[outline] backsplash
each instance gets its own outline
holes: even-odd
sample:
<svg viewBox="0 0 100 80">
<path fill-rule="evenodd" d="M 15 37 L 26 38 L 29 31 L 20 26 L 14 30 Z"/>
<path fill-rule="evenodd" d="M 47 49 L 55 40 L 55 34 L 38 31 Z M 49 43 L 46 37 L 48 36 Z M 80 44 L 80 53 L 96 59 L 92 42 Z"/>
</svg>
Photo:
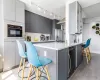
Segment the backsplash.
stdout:
<svg viewBox="0 0 100 80">
<path fill-rule="evenodd" d="M 42 35 L 49 36 L 50 38 L 50 34 L 46 34 L 38 33 L 32 33 L 26 32 L 25 35 L 26 40 L 28 35 L 30 37 L 32 42 L 36 42 L 41 41 L 40 36 Z"/>
</svg>

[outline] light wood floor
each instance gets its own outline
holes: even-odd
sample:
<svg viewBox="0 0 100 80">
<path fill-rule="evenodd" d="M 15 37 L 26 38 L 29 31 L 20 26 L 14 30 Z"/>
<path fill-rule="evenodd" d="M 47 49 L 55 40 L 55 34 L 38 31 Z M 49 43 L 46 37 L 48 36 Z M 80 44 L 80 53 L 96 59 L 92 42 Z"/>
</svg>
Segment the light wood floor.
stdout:
<svg viewBox="0 0 100 80">
<path fill-rule="evenodd" d="M 92 59 L 91 63 L 87 65 L 83 63 L 81 64 L 77 70 L 69 80 L 100 80 L 100 55 L 96 54 L 92 54 Z M 17 68 L 3 73 L 0 73 L 0 80 L 21 80 L 21 78 L 19 78 L 17 73 L 18 69 Z M 28 74 L 28 70 L 26 68 L 25 72 L 25 76 L 29 75 Z M 46 79 L 42 79 L 40 80 L 44 80 Z M 31 79 L 34 80 L 36 79 Z"/>
</svg>

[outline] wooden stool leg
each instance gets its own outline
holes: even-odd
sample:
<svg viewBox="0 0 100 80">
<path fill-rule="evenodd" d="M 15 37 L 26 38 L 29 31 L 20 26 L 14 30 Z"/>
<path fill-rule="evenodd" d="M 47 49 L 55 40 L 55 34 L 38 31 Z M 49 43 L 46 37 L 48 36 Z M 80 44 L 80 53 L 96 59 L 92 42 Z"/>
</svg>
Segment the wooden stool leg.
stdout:
<svg viewBox="0 0 100 80">
<path fill-rule="evenodd" d="M 50 76 L 46 65 L 44 68 L 46 72 L 48 80 L 50 80 Z"/>
<path fill-rule="evenodd" d="M 89 55 L 89 62 L 91 60 L 91 56 L 90 49 L 88 47 Z"/>
<path fill-rule="evenodd" d="M 38 71 L 39 69 L 39 80 L 40 80 L 41 76 L 41 70 L 40 72 L 41 69 L 39 67 Z"/>
<path fill-rule="evenodd" d="M 36 70 L 36 80 L 39 80 L 39 71 L 37 67 Z"/>
<path fill-rule="evenodd" d="M 25 57 L 23 60 L 23 68 L 22 72 L 23 70 L 22 75 L 22 80 L 24 80 L 24 75 L 25 63 Z"/>
<path fill-rule="evenodd" d="M 23 58 L 21 58 L 20 63 L 18 70 L 18 72 L 19 72 L 22 65 Z"/>
<path fill-rule="evenodd" d="M 36 73 L 36 69 L 33 65 L 34 72 Z"/>
<path fill-rule="evenodd" d="M 86 48 L 86 53 L 87 65 L 88 63 L 88 53 Z"/>
<path fill-rule="evenodd" d="M 30 63 L 30 69 L 27 80 L 29 80 L 32 70 L 32 65 Z"/>
</svg>

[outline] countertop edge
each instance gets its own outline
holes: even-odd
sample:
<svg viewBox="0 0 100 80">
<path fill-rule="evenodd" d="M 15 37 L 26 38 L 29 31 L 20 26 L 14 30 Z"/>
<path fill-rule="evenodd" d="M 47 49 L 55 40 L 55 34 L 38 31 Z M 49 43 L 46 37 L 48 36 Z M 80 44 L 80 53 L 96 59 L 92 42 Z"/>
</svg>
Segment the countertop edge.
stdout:
<svg viewBox="0 0 100 80">
<path fill-rule="evenodd" d="M 40 47 L 50 49 L 57 50 L 61 50 L 67 48 L 78 45 L 83 44 L 83 42 L 81 43 L 77 43 L 67 46 L 64 48 L 58 48 L 60 49 L 54 48 L 44 46 L 36 45 L 36 44 L 33 46 Z"/>
</svg>

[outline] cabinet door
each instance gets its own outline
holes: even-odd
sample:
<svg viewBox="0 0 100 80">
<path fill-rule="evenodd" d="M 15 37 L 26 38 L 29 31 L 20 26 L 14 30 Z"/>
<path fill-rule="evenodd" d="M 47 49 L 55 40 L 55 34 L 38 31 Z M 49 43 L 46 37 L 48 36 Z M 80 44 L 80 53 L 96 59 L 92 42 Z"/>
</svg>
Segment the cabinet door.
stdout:
<svg viewBox="0 0 100 80">
<path fill-rule="evenodd" d="M 15 60 L 16 66 L 20 64 L 21 56 L 20 58 L 18 47 L 16 41 L 15 43 L 15 47 L 16 51 L 15 49 L 16 53 Z M 24 51 L 25 49 L 25 45 L 24 40 L 20 40 L 20 43 L 22 44 Z"/>
<path fill-rule="evenodd" d="M 78 2 L 77 5 L 77 33 L 80 33 L 80 6 Z"/>
<path fill-rule="evenodd" d="M 58 53 L 57 58 L 58 56 L 57 62 L 58 60 L 58 66 L 57 64 L 58 69 L 57 67 L 58 71 L 57 73 L 58 75 L 58 79 L 56 80 L 67 80 L 67 79 L 69 76 L 69 69 L 68 68 L 69 64 L 68 55 L 69 51 L 66 47 L 65 49 L 59 50 Z"/>
<path fill-rule="evenodd" d="M 83 24 L 82 13 L 82 7 L 80 5 L 80 31 L 81 33 L 83 28 Z"/>
<path fill-rule="evenodd" d="M 80 33 L 82 32 L 82 26 L 83 28 L 82 22 L 83 24 L 82 17 L 82 8 L 80 4 L 78 2 L 77 7 L 77 32 Z"/>
<path fill-rule="evenodd" d="M 15 21 L 15 0 L 3 0 L 4 2 L 4 19 L 6 20 L 10 20 Z"/>
<path fill-rule="evenodd" d="M 31 12 L 28 11 L 25 11 L 25 30 L 26 32 L 32 32 L 32 22 L 33 20 L 31 19 L 33 16 L 31 16 L 32 14 Z M 35 24 L 34 25 L 36 26 L 36 19 L 35 18 L 32 18 L 35 19 L 34 22 Z M 34 16 L 35 17 L 35 16 Z"/>
<path fill-rule="evenodd" d="M 69 5 L 69 30 L 70 34 L 74 34 L 77 33 L 77 2 L 76 1 L 70 4 Z"/>
<path fill-rule="evenodd" d="M 3 67 L 4 71 L 7 70 L 8 70 L 15 66 L 15 42 L 13 40 L 12 42 L 10 41 L 6 42 L 4 42 L 4 69 Z"/>
<path fill-rule="evenodd" d="M 81 45 L 77 45 L 76 48 L 76 57 L 77 61 L 76 59 L 77 63 L 76 61 L 76 67 L 78 67 L 81 63 L 83 59 L 82 54 L 82 49 Z"/>
<path fill-rule="evenodd" d="M 16 21 L 18 22 L 25 23 L 25 10 L 24 12 L 25 6 L 24 8 L 24 3 L 18 0 L 16 0 Z"/>
</svg>

